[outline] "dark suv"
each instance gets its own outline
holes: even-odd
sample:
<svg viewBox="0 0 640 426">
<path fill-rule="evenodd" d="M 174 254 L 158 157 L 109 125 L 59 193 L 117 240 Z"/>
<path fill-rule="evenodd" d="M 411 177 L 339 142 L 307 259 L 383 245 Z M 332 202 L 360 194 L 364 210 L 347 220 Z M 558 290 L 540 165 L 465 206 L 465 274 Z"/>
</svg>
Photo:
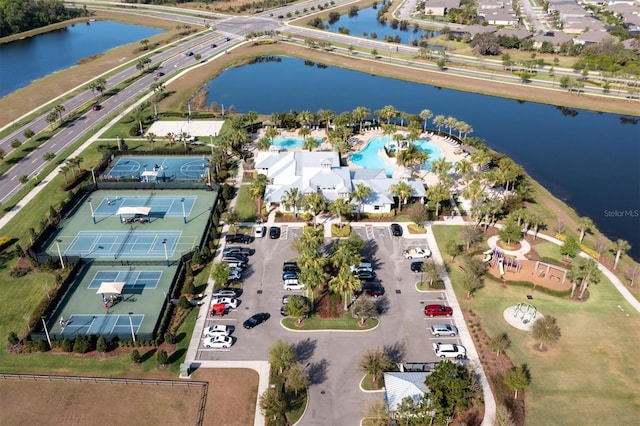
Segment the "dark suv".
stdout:
<svg viewBox="0 0 640 426">
<path fill-rule="evenodd" d="M 225 238 L 226 242 L 229 243 L 242 243 L 246 244 L 250 243 L 254 241 L 254 237 L 244 234 L 227 234 Z"/>
<path fill-rule="evenodd" d="M 300 270 L 296 262 L 291 261 L 287 261 L 283 263 L 283 269 L 282 267 L 283 272 L 300 272 Z"/>
<path fill-rule="evenodd" d="M 422 272 L 422 270 L 424 263 L 423 261 L 415 261 L 411 263 L 410 268 L 412 272 Z"/>
<path fill-rule="evenodd" d="M 272 239 L 276 239 L 280 238 L 281 232 L 280 228 L 274 226 L 269 228 L 269 238 Z"/>
<path fill-rule="evenodd" d="M 385 291 L 383 286 L 375 284 L 366 284 L 359 289 L 354 292 L 355 296 L 359 296 L 363 294 L 374 297 L 378 297 L 384 295 Z"/>
</svg>

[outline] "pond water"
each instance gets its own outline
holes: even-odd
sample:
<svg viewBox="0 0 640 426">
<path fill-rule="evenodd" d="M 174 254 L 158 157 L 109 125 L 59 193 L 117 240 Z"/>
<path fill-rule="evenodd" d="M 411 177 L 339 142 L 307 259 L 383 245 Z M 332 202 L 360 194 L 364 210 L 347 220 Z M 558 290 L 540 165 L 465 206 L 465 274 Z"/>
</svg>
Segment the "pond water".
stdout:
<svg viewBox="0 0 640 426">
<path fill-rule="evenodd" d="M 363 105 L 373 112 L 387 105 L 411 114 L 419 114 L 422 109 L 429 109 L 436 115 L 451 116 L 470 124 L 474 130 L 471 135 L 483 138 L 492 149 L 506 154 L 522 165 L 529 174 L 558 197 L 576 209 L 579 215 L 589 217 L 612 239 L 623 238 L 632 244 L 631 253 L 636 259 L 640 258 L 640 151 L 640 129 L 637 119 L 618 115 L 563 108 L 457 91 L 371 75 L 294 58 L 272 57 L 259 60 L 250 65 L 228 69 L 208 84 L 208 104 L 214 101 L 227 107 L 233 105 L 239 113 L 253 111 L 269 115 L 274 112 L 330 109 L 340 113 Z"/>
<path fill-rule="evenodd" d="M 0 45 L 0 98 L 20 88 L 25 87 L 35 80 L 46 76 L 56 71 L 62 70 L 76 65 L 79 60 L 107 51 L 115 47 L 151 37 L 165 30 L 109 21 L 97 21 L 78 24 L 32 37 Z"/>
<path fill-rule="evenodd" d="M 389 38 L 394 39 L 399 36 L 400 44 L 410 44 L 423 38 L 426 39 L 439 36 L 440 32 L 425 30 L 415 30 L 413 26 L 409 26 L 406 30 L 401 30 L 400 27 L 394 29 L 390 23 L 380 23 L 377 19 L 377 14 L 380 9 L 379 7 L 375 9 L 371 7 L 358 11 L 357 15 L 351 17 L 347 14 L 341 16 L 339 20 L 331 24 L 327 21 L 324 22 L 330 32 L 339 32 L 339 28 L 345 28 L 349 30 L 349 34 L 353 36 L 383 41 Z M 427 47 L 434 50 L 438 50 L 442 47 L 428 45 Z"/>
</svg>

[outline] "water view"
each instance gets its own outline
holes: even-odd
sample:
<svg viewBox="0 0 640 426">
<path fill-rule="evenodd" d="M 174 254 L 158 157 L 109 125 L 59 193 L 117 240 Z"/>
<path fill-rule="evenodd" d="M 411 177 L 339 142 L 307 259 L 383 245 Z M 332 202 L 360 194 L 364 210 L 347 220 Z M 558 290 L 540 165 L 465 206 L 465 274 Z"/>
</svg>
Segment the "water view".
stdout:
<svg viewBox="0 0 640 426">
<path fill-rule="evenodd" d="M 414 41 L 418 41 L 422 38 L 426 39 L 439 36 L 441 34 L 437 31 L 419 30 L 415 31 L 413 26 L 409 26 L 405 31 L 398 27 L 394 29 L 390 23 L 382 24 L 377 19 L 377 14 L 380 8 L 368 8 L 358 11 L 357 15 L 351 17 L 347 15 L 342 15 L 339 20 L 333 23 L 324 22 L 330 32 L 339 32 L 339 28 L 345 28 L 349 30 L 349 34 L 353 36 L 383 41 L 388 39 L 392 39 L 402 44 L 413 44 Z M 432 49 L 437 49 L 440 47 L 427 46 Z"/>
<path fill-rule="evenodd" d="M 28 86 L 32 81 L 46 76 L 56 71 L 62 70 L 76 65 L 79 60 L 107 51 L 115 47 L 151 37 L 164 31 L 160 29 L 108 21 L 97 21 L 88 23 L 77 24 L 58 30 L 0 45 L 0 98 L 20 88 Z"/>
<path fill-rule="evenodd" d="M 390 177 L 393 175 L 394 169 L 386 164 L 379 152 L 386 147 L 391 151 L 397 151 L 395 147 L 395 142 L 391 140 L 391 136 L 381 136 L 370 139 L 364 149 L 355 153 L 350 157 L 350 161 L 356 165 L 365 168 L 372 168 L 385 169 L 386 174 Z M 427 140 L 420 139 L 412 142 L 415 146 L 429 155 L 426 163 L 420 167 L 424 170 L 430 170 L 432 162 L 440 159 L 442 155 L 439 147 L 433 143 Z"/>
<path fill-rule="evenodd" d="M 590 217 L 603 232 L 613 239 L 623 238 L 632 244 L 631 256 L 640 259 L 640 167 L 640 128 L 636 118 L 518 101 L 446 89 L 375 76 L 298 59 L 282 57 L 259 61 L 251 65 L 229 69 L 210 82 L 207 102 L 234 106 L 240 112 L 254 111 L 268 115 L 274 112 L 331 109 L 339 113 L 364 105 L 373 112 L 388 104 L 406 113 L 417 114 L 424 109 L 470 123 L 474 130 L 472 136 L 483 138 L 492 149 L 506 154 L 523 166 L 529 174 L 559 198 L 575 208 L 580 215 Z"/>
</svg>

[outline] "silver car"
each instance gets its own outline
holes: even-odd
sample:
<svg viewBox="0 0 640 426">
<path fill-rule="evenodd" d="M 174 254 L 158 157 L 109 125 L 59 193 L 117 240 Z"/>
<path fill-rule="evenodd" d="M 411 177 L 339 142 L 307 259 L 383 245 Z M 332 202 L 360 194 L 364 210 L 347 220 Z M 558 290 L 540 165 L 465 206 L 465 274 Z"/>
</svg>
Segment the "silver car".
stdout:
<svg viewBox="0 0 640 426">
<path fill-rule="evenodd" d="M 431 334 L 436 337 L 445 336 L 449 336 L 453 337 L 458 335 L 458 331 L 457 327 L 447 324 L 435 324 L 431 326 Z"/>
</svg>

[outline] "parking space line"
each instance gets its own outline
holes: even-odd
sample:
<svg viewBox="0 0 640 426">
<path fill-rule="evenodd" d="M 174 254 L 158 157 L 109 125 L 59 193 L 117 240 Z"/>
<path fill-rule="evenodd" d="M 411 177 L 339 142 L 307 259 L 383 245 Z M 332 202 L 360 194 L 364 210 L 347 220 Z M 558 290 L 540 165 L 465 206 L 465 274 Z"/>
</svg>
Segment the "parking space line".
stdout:
<svg viewBox="0 0 640 426">
<path fill-rule="evenodd" d="M 201 348 L 200 351 L 207 352 L 229 352 L 232 350 L 228 349 L 227 349 L 209 348 Z"/>
</svg>

